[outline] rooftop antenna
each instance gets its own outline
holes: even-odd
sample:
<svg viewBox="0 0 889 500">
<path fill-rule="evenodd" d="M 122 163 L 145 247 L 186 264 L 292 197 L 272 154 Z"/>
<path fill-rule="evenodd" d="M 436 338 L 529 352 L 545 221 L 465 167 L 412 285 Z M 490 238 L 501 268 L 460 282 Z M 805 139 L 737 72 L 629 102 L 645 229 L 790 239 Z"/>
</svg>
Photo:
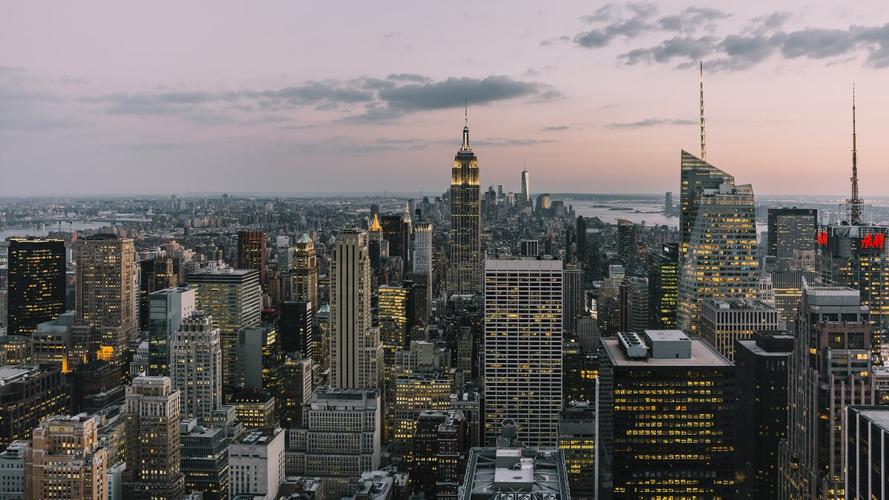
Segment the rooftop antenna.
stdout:
<svg viewBox="0 0 889 500">
<path fill-rule="evenodd" d="M 862 201 L 859 197 L 858 175 L 857 164 L 857 145 L 856 122 L 855 87 L 853 82 L 852 117 L 853 127 L 852 140 L 853 144 L 852 151 L 852 166 L 851 187 L 851 197 L 848 201 L 850 216 L 850 225 L 856 226 L 861 223 L 862 207 Z"/>
<path fill-rule="evenodd" d="M 705 128 L 704 105 L 703 76 L 703 62 L 700 60 L 700 79 L 699 83 L 700 89 L 699 99 L 700 103 L 700 159 L 706 162 L 706 147 Z"/>
</svg>

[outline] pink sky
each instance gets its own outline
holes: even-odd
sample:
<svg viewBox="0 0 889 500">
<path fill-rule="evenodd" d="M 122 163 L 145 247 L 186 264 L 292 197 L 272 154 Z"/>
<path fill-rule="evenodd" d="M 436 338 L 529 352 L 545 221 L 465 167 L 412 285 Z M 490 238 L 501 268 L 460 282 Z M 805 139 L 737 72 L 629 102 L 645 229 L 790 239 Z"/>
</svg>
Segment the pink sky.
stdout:
<svg viewBox="0 0 889 500">
<path fill-rule="evenodd" d="M 594 2 L 484 2 L 476 5 L 442 2 L 222 2 L 154 3 L 21 1 L 7 3 L 0 18 L 0 196 L 38 194 L 238 192 L 445 191 L 463 123 L 463 99 L 469 99 L 471 135 L 485 184 L 517 191 L 520 171 L 527 164 L 534 192 L 678 192 L 679 150 L 698 151 L 696 60 L 704 59 L 709 160 L 761 194 L 845 194 L 850 168 L 850 94 L 853 79 L 858 89 L 859 162 L 863 197 L 889 195 L 889 27 L 889 13 L 883 1 L 841 2 L 774 2 L 659 2 L 655 5 Z"/>
</svg>

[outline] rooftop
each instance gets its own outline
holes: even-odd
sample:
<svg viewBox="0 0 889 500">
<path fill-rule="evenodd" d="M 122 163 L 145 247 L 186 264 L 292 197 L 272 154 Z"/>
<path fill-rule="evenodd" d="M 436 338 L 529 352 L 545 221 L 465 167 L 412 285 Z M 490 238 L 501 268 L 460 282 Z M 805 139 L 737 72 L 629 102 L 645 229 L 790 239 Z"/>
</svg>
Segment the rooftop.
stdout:
<svg viewBox="0 0 889 500">
<path fill-rule="evenodd" d="M 758 300 L 754 300 L 738 298 L 728 298 L 724 299 L 708 299 L 703 302 L 703 308 L 715 308 L 721 310 L 760 310 L 764 311 L 771 310 L 775 310 L 775 308 Z"/>
<path fill-rule="evenodd" d="M 602 342 L 604 350 L 614 366 L 645 366 L 649 367 L 656 366 L 720 367 L 731 366 L 730 362 L 702 340 L 697 338 L 691 339 L 691 358 L 645 358 L 633 359 L 629 358 L 620 346 L 617 338 L 603 338 Z M 658 332 L 650 330 L 646 332 Z"/>
<path fill-rule="evenodd" d="M 473 448 L 470 453 L 464 482 L 460 489 L 459 498 L 466 500 L 509 498 L 536 500 L 566 500 L 570 498 L 563 455 L 561 450 L 553 448 Z"/>
</svg>

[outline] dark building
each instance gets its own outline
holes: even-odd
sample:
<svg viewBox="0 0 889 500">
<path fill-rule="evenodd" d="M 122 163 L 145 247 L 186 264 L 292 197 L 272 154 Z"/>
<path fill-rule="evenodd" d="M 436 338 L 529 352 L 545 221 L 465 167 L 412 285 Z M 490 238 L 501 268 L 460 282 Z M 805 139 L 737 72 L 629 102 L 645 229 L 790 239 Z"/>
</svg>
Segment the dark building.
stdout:
<svg viewBox="0 0 889 500">
<path fill-rule="evenodd" d="M 769 208 L 768 213 L 767 254 L 775 258 L 775 265 L 777 270 L 804 269 L 798 265 L 803 252 L 809 252 L 813 257 L 816 249 L 816 235 L 818 220 L 817 209 L 793 208 Z"/>
<path fill-rule="evenodd" d="M 266 237 L 265 232 L 255 230 L 241 231 L 238 234 L 238 269 L 253 269 L 259 271 L 260 282 L 265 286 L 267 282 L 267 277 L 265 269 L 266 261 Z"/>
<path fill-rule="evenodd" d="M 649 291 L 649 326 L 654 329 L 675 329 L 677 322 L 677 308 L 679 277 L 679 249 L 677 244 L 663 244 L 660 252 L 650 254 L 648 279 Z"/>
<path fill-rule="evenodd" d="M 586 253 L 587 245 L 586 227 L 587 229 L 586 221 L 583 216 L 578 216 L 576 222 L 576 254 L 578 262 L 586 262 L 587 252 Z"/>
<path fill-rule="evenodd" d="M 845 499 L 852 500 L 885 499 L 889 493 L 889 482 L 885 465 L 889 459 L 889 447 L 885 446 L 889 438 L 889 406 L 849 406 L 845 408 L 846 419 L 846 440 L 847 444 L 845 452 L 849 460 L 845 472 Z"/>
<path fill-rule="evenodd" d="M 166 256 L 157 256 L 150 259 L 143 260 L 139 262 L 140 281 L 140 330 L 144 332 L 149 330 L 150 326 L 150 302 L 149 295 L 154 292 L 174 287 L 178 282 L 178 278 L 175 277 L 173 269 L 173 259 Z"/>
<path fill-rule="evenodd" d="M 752 340 L 737 340 L 735 346 L 738 425 L 738 462 L 743 474 L 739 492 L 741 498 L 755 499 L 768 498 L 772 493 L 780 490 L 780 468 L 779 442 L 787 437 L 788 386 L 789 360 L 794 348 L 794 337 L 782 332 L 757 332 Z"/>
<path fill-rule="evenodd" d="M 282 380 L 278 388 L 278 392 L 275 396 L 276 412 L 281 426 L 288 429 L 302 427 L 303 423 L 302 415 L 303 405 L 310 399 L 313 389 L 313 364 L 311 359 L 303 358 L 287 354 L 281 368 Z"/>
<path fill-rule="evenodd" d="M 55 319 L 65 311 L 66 287 L 66 272 L 65 245 L 63 240 L 31 239 L 12 238 L 9 242 L 8 255 L 7 289 L 8 313 L 7 333 L 11 335 L 24 335 L 29 336 L 36 330 L 37 324 Z M 5 318 L 0 318 L 1 324 Z"/>
<path fill-rule="evenodd" d="M 186 491 L 200 491 L 204 500 L 229 500 L 229 471 L 228 448 L 230 440 L 223 427 L 206 428 L 198 424 L 196 420 L 187 420 L 180 423 L 181 457 L 181 471 L 184 477 Z"/>
<path fill-rule="evenodd" d="M 308 357 L 316 360 L 320 354 L 315 351 L 319 347 L 315 345 L 313 332 L 314 326 L 314 305 L 307 301 L 286 301 L 281 303 L 280 308 L 281 313 L 278 322 L 278 333 L 280 337 L 281 348 L 284 353 L 297 353 L 302 357 Z"/>
<path fill-rule="evenodd" d="M 628 274 L 630 274 L 635 270 L 637 254 L 636 231 L 635 224 L 631 221 L 624 219 L 618 219 L 617 224 L 617 250 L 618 258 L 625 267 Z"/>
<path fill-rule="evenodd" d="M 119 367 L 106 361 L 94 360 L 76 367 L 70 376 L 71 382 L 72 409 L 77 413 L 82 412 L 96 412 L 113 404 L 121 402 L 125 396 L 125 387 L 122 383 L 121 371 Z"/>
<path fill-rule="evenodd" d="M 413 481 L 414 493 L 424 493 L 426 498 L 432 499 L 447 498 L 456 498 L 457 489 L 464 475 L 467 456 L 469 450 L 466 421 L 462 411 L 456 410 L 447 411 L 423 410 L 416 421 L 410 474 Z"/>
<path fill-rule="evenodd" d="M 62 375 L 58 368 L 46 366 L 42 369 L 38 366 L 26 365 L 8 365 L 0 367 L 0 447 L 4 448 L 16 440 L 29 440 L 33 429 L 46 417 L 54 415 L 69 413 L 69 396 L 62 382 Z"/>
<path fill-rule="evenodd" d="M 402 257 L 405 261 L 409 252 L 409 236 L 406 232 L 407 227 L 402 215 L 383 215 L 380 221 L 382 227 L 383 237 L 388 243 L 390 257 Z"/>
<path fill-rule="evenodd" d="M 573 402 L 565 407 L 560 416 L 559 423 L 559 447 L 564 455 L 565 463 L 572 499 L 579 500 L 595 499 L 598 482 L 598 461 L 597 457 L 598 439 L 597 412 L 595 399 L 590 401 Z M 597 380 L 593 380 L 590 385 L 597 386 Z"/>
<path fill-rule="evenodd" d="M 622 333 L 616 338 L 602 338 L 603 356 L 600 383 L 601 446 L 612 453 L 611 477 L 614 499 L 659 497 L 671 498 L 729 498 L 734 496 L 738 474 L 735 453 L 735 367 L 702 339 L 692 339 L 679 330 L 647 330 L 642 334 Z"/>
</svg>

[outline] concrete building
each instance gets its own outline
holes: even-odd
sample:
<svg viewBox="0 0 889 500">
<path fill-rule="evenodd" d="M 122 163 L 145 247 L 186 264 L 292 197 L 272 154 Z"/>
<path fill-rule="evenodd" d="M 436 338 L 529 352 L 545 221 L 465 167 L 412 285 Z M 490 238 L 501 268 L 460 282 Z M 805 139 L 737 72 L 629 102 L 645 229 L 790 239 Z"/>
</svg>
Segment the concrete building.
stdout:
<svg viewBox="0 0 889 500">
<path fill-rule="evenodd" d="M 231 495 L 234 499 L 238 495 L 248 495 L 257 500 L 276 500 L 279 489 L 284 480 L 285 450 L 285 431 L 280 428 L 263 428 L 249 430 L 233 441 L 229 447 L 230 485 Z"/>
<path fill-rule="evenodd" d="M 752 339 L 756 331 L 775 331 L 783 329 L 785 325 L 781 322 L 779 310 L 760 301 L 744 299 L 706 299 L 702 303 L 701 337 L 708 342 L 724 356 L 732 362 L 735 358 L 735 341 Z"/>
<path fill-rule="evenodd" d="M 26 457 L 29 444 L 27 441 L 13 441 L 0 455 L 0 498 L 8 500 L 25 500 L 25 477 Z"/>
<path fill-rule="evenodd" d="M 485 268 L 484 363 L 485 416 L 487 441 L 491 443 L 503 419 L 515 420 L 521 443 L 530 446 L 556 446 L 558 436 L 557 425 L 562 403 L 562 262 L 554 259 L 517 258 L 513 259 L 487 259 Z"/>
<path fill-rule="evenodd" d="M 5 447 L 17 440 L 24 440 L 30 438 L 32 430 L 47 416 L 67 413 L 70 399 L 67 388 L 63 386 L 60 369 L 49 367 L 42 368 L 32 365 L 5 365 L 0 368 L 0 446 Z"/>
<path fill-rule="evenodd" d="M 222 405 L 222 352 L 219 328 L 213 327 L 213 318 L 200 311 L 195 311 L 181 322 L 179 330 L 175 333 L 172 342 L 173 361 L 172 366 L 172 374 L 173 389 L 180 391 L 181 416 L 186 419 L 207 417 Z"/>
<path fill-rule="evenodd" d="M 108 494 L 106 490 L 107 450 L 98 443 L 97 422 L 95 417 L 84 414 L 73 416 L 54 416 L 45 420 L 33 430 L 31 446 L 27 450 L 26 475 L 26 497 L 36 499 L 73 499 L 106 500 Z"/>
<path fill-rule="evenodd" d="M 555 500 L 570 500 L 568 477 L 565 467 L 563 452 L 557 448 L 519 448 L 513 447 L 499 448 L 473 448 L 470 452 L 466 467 L 466 472 L 457 497 L 462 500 L 492 500 L 509 497 L 520 498 L 545 498 Z"/>
</svg>

